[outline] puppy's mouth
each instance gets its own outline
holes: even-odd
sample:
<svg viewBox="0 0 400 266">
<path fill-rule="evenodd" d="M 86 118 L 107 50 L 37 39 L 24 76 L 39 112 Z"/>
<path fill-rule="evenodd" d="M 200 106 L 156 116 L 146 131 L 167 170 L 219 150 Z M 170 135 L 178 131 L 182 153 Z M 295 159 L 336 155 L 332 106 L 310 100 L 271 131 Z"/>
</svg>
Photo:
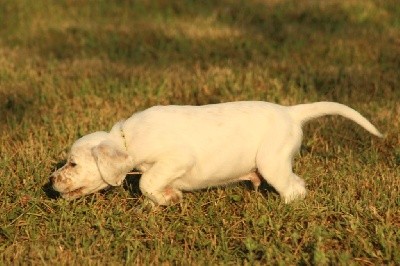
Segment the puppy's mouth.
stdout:
<svg viewBox="0 0 400 266">
<path fill-rule="evenodd" d="M 68 192 L 62 192 L 61 195 L 63 198 L 71 200 L 69 199 L 75 199 L 83 195 L 84 195 L 83 189 L 84 191 L 85 187 L 79 187 L 79 188 L 72 190 Z"/>
<path fill-rule="evenodd" d="M 111 186 L 109 186 L 104 184 L 102 184 L 92 189 L 88 188 L 90 187 L 83 186 L 67 192 L 60 192 L 62 198 L 69 200 L 72 200 L 88 194 L 94 193 L 94 192 L 106 189 Z"/>
</svg>

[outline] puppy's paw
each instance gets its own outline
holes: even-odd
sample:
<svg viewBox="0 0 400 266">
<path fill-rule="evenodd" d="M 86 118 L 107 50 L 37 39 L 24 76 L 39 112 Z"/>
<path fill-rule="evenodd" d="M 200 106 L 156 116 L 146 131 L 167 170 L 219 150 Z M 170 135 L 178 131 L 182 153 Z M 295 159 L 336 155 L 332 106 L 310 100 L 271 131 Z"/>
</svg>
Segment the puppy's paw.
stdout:
<svg viewBox="0 0 400 266">
<path fill-rule="evenodd" d="M 165 188 L 163 195 L 165 200 L 165 203 L 167 204 L 161 204 L 164 205 L 168 205 L 173 204 L 179 202 L 180 202 L 183 197 L 183 195 L 181 191 L 170 187 Z"/>
<path fill-rule="evenodd" d="M 155 191 L 150 193 L 148 192 L 142 193 L 150 199 L 155 206 L 160 205 L 167 206 L 178 202 L 182 200 L 183 195 L 181 191 L 174 188 L 169 187 L 165 187 L 162 191 Z"/>
<path fill-rule="evenodd" d="M 298 199 L 302 199 L 306 196 L 307 192 L 305 186 L 305 182 L 301 178 L 296 175 L 293 175 L 293 178 L 284 193 L 282 193 L 282 196 L 285 202 L 285 203 L 289 203 L 293 201 Z"/>
</svg>

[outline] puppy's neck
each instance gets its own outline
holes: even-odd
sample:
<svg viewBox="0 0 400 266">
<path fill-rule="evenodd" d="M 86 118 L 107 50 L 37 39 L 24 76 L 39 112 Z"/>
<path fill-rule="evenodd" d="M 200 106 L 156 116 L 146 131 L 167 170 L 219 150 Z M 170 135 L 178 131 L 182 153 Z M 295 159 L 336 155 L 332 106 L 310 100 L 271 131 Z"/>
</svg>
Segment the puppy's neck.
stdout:
<svg viewBox="0 0 400 266">
<path fill-rule="evenodd" d="M 120 129 L 120 133 L 123 140 L 123 145 L 126 152 L 127 150 L 127 144 L 125 134 L 123 128 L 123 123 L 121 123 Z"/>
<path fill-rule="evenodd" d="M 124 122 L 126 121 L 120 121 L 114 125 L 111 130 L 110 133 L 113 137 L 112 138 L 113 140 L 122 150 L 127 151 L 128 149 L 127 142 L 124 129 Z"/>
</svg>

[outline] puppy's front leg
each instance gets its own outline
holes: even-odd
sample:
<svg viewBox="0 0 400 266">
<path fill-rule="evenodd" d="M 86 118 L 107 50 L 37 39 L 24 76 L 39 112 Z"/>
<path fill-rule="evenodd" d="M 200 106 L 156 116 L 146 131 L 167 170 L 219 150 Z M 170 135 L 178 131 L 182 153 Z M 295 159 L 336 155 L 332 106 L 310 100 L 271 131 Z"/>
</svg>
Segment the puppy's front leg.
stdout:
<svg viewBox="0 0 400 266">
<path fill-rule="evenodd" d="M 175 188 L 171 187 L 171 183 L 189 172 L 192 168 L 194 164 L 194 160 L 186 154 L 185 155 L 175 156 L 169 156 L 166 159 L 158 161 L 149 169 L 143 173 L 139 184 L 141 192 L 156 204 L 159 205 L 167 205 L 181 200 L 182 196 L 182 192 Z"/>
</svg>

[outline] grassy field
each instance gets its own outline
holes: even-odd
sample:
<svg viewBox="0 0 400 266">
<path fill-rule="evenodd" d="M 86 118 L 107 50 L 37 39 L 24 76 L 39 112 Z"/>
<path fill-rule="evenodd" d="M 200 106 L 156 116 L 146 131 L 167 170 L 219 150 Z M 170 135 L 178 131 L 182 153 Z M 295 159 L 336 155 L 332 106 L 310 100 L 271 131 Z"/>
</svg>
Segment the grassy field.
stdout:
<svg viewBox="0 0 400 266">
<path fill-rule="evenodd" d="M 170 1 L 2 0 L 0 9 L 0 265 L 25 264 L 149 264 L 208 265 L 212 264 L 325 265 L 400 265 L 400 6 L 397 0 L 328 0 Z M 387 136 L 383 139 L 375 138 L 354 124 L 341 118 L 323 118 L 306 125 L 301 154 L 296 159 L 294 170 L 306 180 L 309 192 L 305 200 L 286 205 L 265 183 L 258 193 L 246 184 L 185 194 L 183 203 L 150 211 L 143 203 L 145 198 L 138 191 L 138 176 L 129 176 L 124 186 L 69 202 L 54 197 L 45 185 L 51 172 L 62 163 L 70 146 L 78 137 L 97 130 L 109 130 L 114 123 L 138 111 L 157 104 L 206 104 L 236 100 L 265 100 L 287 105 L 322 100 L 337 101 L 354 107 L 367 117 Z"/>
</svg>

